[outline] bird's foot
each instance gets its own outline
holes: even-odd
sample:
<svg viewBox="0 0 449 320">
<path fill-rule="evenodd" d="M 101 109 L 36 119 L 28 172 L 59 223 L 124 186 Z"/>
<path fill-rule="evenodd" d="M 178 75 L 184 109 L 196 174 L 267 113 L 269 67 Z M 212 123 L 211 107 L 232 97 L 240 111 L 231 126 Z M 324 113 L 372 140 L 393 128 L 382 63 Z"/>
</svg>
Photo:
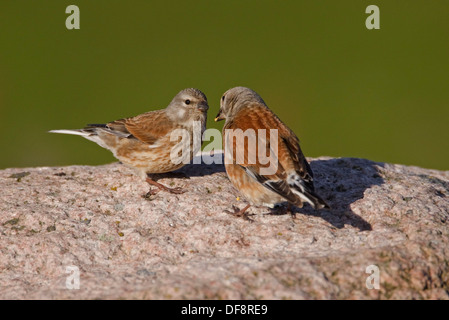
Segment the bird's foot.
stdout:
<svg viewBox="0 0 449 320">
<path fill-rule="evenodd" d="M 151 197 L 157 194 L 160 190 L 161 189 L 156 189 L 150 188 L 148 192 L 142 195 L 143 198 L 147 200 L 152 200 Z"/>
<path fill-rule="evenodd" d="M 293 219 L 296 219 L 296 211 L 294 207 L 294 206 L 289 203 L 286 209 L 286 213 L 291 215 L 292 220 Z"/>
<path fill-rule="evenodd" d="M 154 192 L 153 194 L 157 193 L 160 190 L 161 190 L 174 194 L 181 194 L 186 192 L 187 191 L 182 188 L 178 187 L 172 188 L 167 187 L 149 178 L 146 178 L 147 183 L 148 183 L 151 185 L 156 186 L 159 190 L 153 191 L 150 189 L 149 193 L 150 192 Z"/>
<path fill-rule="evenodd" d="M 165 187 L 164 189 L 163 187 L 163 190 L 173 194 L 182 194 L 186 192 L 186 190 L 180 187 L 172 188 Z"/>
<path fill-rule="evenodd" d="M 150 196 L 155 195 L 161 190 L 157 188 L 156 189 L 150 188 L 147 194 L 148 195 Z"/>
<path fill-rule="evenodd" d="M 249 209 L 250 205 L 248 204 L 245 208 L 241 209 L 233 205 L 232 208 L 234 211 L 227 210 L 223 211 L 225 212 L 232 215 L 237 217 L 241 217 L 246 220 L 252 222 L 254 222 L 254 220 L 249 217 L 255 215 L 250 213 L 246 211 Z"/>
</svg>

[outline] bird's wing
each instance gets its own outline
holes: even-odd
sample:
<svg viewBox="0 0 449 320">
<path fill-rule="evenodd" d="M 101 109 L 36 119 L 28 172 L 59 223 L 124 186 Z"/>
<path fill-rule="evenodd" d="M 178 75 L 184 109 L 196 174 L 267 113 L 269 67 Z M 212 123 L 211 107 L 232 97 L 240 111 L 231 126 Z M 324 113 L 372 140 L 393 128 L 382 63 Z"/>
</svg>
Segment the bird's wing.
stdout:
<svg viewBox="0 0 449 320">
<path fill-rule="evenodd" d="M 313 180 L 313 172 L 300 147 L 299 140 L 292 130 L 287 127 L 276 115 L 275 118 L 275 122 L 277 123 L 279 130 L 279 136 L 287 150 L 288 155 L 284 154 L 284 156 L 280 157 L 280 161 L 286 169 L 287 175 L 287 181 L 291 191 L 301 198 L 301 200 L 309 203 L 317 209 L 322 208 L 329 208 L 329 205 L 319 196 L 315 192 Z"/>
<path fill-rule="evenodd" d="M 246 156 L 245 149 L 245 145 L 234 140 L 231 144 L 233 148 L 233 161 L 243 167 L 249 175 L 258 181 L 267 188 L 277 193 L 292 203 L 299 204 L 306 201 L 316 208 L 328 206 L 319 196 L 314 193 L 313 178 L 313 174 L 311 169 L 299 146 L 299 140 L 295 134 L 269 109 L 264 106 L 254 105 L 240 111 L 229 124 L 229 129 L 235 129 L 239 128 L 243 130 L 252 129 L 257 133 L 259 129 L 266 129 L 266 136 L 258 134 L 258 147 L 260 147 L 260 142 L 266 148 L 265 153 L 270 161 L 276 162 L 277 166 L 276 171 L 271 174 L 263 174 L 261 169 L 269 167 L 269 163 L 264 165 L 260 163 L 259 158 L 255 164 L 251 164 L 248 157 L 252 154 L 253 158 L 255 152 L 258 152 L 256 148 L 249 148 Z M 277 129 L 277 140 L 271 137 L 270 129 Z M 239 153 L 244 156 L 244 160 L 242 164 L 237 162 Z M 271 141 L 277 141 L 277 146 L 273 145 Z"/>
<path fill-rule="evenodd" d="M 102 125 L 89 125 L 86 129 L 90 127 L 99 127 L 121 137 L 134 138 L 148 144 L 155 144 L 157 140 L 164 136 L 172 130 L 175 124 L 166 116 L 165 110 L 158 110 L 156 111 L 152 111 L 130 118 L 121 119 Z"/>
<path fill-rule="evenodd" d="M 231 129 L 235 133 L 239 128 L 244 133 L 254 132 L 257 137 L 257 142 L 243 143 L 237 139 L 228 140 L 232 137 L 224 135 L 224 142 L 227 155 L 231 157 L 230 161 L 241 166 L 249 176 L 255 179 L 265 187 L 277 193 L 289 201 L 294 203 L 298 201 L 292 192 L 287 182 L 287 174 L 283 162 L 288 163 L 281 161 L 282 155 L 288 152 L 285 142 L 280 138 L 277 120 L 272 112 L 266 107 L 255 104 L 242 110 L 229 122 L 225 125 L 224 129 Z M 277 145 L 277 149 L 269 142 L 276 137 L 271 138 L 271 134 L 270 129 L 278 129 Z M 260 153 L 266 157 L 264 162 L 258 155 Z M 232 155 L 228 155 L 229 147 L 232 147 Z M 270 163 L 274 165 L 273 170 L 268 170 L 270 167 Z M 258 131 L 260 129 L 266 129 L 265 133 Z M 263 148 L 260 152 L 258 148 Z"/>
<path fill-rule="evenodd" d="M 299 144 L 299 140 L 293 131 L 290 129 L 276 116 L 276 121 L 278 124 L 280 137 L 286 148 L 288 152 L 289 157 L 284 157 L 280 160 L 287 168 L 288 174 L 295 172 L 298 176 L 305 187 L 311 191 L 314 191 L 313 178 L 313 172 L 302 151 Z"/>
</svg>

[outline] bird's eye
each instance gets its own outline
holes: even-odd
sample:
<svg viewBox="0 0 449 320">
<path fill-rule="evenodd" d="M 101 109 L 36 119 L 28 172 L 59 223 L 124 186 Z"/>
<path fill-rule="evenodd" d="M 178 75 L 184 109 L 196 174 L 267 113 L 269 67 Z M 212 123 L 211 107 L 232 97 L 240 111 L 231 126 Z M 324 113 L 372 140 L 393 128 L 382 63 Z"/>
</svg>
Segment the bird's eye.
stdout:
<svg viewBox="0 0 449 320">
<path fill-rule="evenodd" d="M 225 99 L 225 96 L 222 96 L 222 101 L 226 100 Z"/>
<path fill-rule="evenodd" d="M 189 105 L 191 102 L 188 98 L 186 101 L 185 99 L 185 104 Z"/>
</svg>

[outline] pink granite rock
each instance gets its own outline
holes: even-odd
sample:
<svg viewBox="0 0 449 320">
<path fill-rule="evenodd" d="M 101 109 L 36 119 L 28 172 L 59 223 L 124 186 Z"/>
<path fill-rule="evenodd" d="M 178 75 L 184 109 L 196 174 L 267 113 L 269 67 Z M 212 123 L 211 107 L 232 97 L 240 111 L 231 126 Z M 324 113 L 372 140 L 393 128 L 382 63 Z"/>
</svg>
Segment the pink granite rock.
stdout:
<svg viewBox="0 0 449 320">
<path fill-rule="evenodd" d="M 117 163 L 95 167 L 85 166 L 26 168 L 0 170 L 0 179 L 2 190 L 0 204 L 0 299 L 9 299 L 302 299 L 449 299 L 449 172 L 374 162 L 362 159 L 322 157 L 310 160 L 315 174 L 317 192 L 333 206 L 331 210 L 315 211 L 309 207 L 297 208 L 295 216 L 283 212 L 271 213 L 265 208 L 251 208 L 253 223 L 223 212 L 234 204 L 242 208 L 245 202 L 236 200 L 239 195 L 229 182 L 221 165 L 190 165 L 160 180 L 164 185 L 184 187 L 188 191 L 180 196 L 163 192 L 144 198 L 150 187 L 128 169 Z M 366 268 L 371 265 L 379 267 L 380 289 L 368 289 Z M 70 267 L 79 269 L 79 289 L 69 289 L 75 272 Z"/>
</svg>

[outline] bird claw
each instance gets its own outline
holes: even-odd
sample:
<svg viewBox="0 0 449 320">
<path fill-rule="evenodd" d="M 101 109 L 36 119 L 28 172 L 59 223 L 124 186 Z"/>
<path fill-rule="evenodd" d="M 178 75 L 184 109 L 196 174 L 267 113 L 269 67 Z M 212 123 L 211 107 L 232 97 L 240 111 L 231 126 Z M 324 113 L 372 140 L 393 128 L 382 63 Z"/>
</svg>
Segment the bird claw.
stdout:
<svg viewBox="0 0 449 320">
<path fill-rule="evenodd" d="M 143 194 L 142 197 L 143 198 L 150 201 L 152 200 L 151 197 L 157 193 L 158 193 L 159 190 L 155 189 L 150 189 L 147 193 Z"/>
<path fill-rule="evenodd" d="M 163 190 L 170 193 L 175 194 L 181 194 L 186 192 L 187 191 L 179 187 L 174 188 L 170 188 L 163 185 L 147 177 L 146 180 L 149 184 L 156 187 L 160 190 Z M 151 193 L 151 188 L 150 191 Z"/>
<path fill-rule="evenodd" d="M 186 190 L 180 187 L 175 187 L 177 188 L 167 188 L 166 191 L 170 192 L 168 193 L 177 194 L 182 194 L 186 192 Z"/>
<path fill-rule="evenodd" d="M 254 222 L 254 220 L 249 217 L 255 215 L 248 212 L 247 213 L 247 209 L 250 207 L 248 206 L 243 209 L 240 209 L 234 205 L 232 205 L 233 212 L 229 210 L 224 210 L 224 212 L 232 215 L 236 217 L 241 217 L 246 220 L 250 222 Z"/>
<path fill-rule="evenodd" d="M 224 212 L 232 215 L 236 215 L 236 216 L 238 215 L 240 210 L 234 205 L 232 205 L 232 209 L 234 210 L 233 212 L 229 210 L 224 210 Z"/>
</svg>

